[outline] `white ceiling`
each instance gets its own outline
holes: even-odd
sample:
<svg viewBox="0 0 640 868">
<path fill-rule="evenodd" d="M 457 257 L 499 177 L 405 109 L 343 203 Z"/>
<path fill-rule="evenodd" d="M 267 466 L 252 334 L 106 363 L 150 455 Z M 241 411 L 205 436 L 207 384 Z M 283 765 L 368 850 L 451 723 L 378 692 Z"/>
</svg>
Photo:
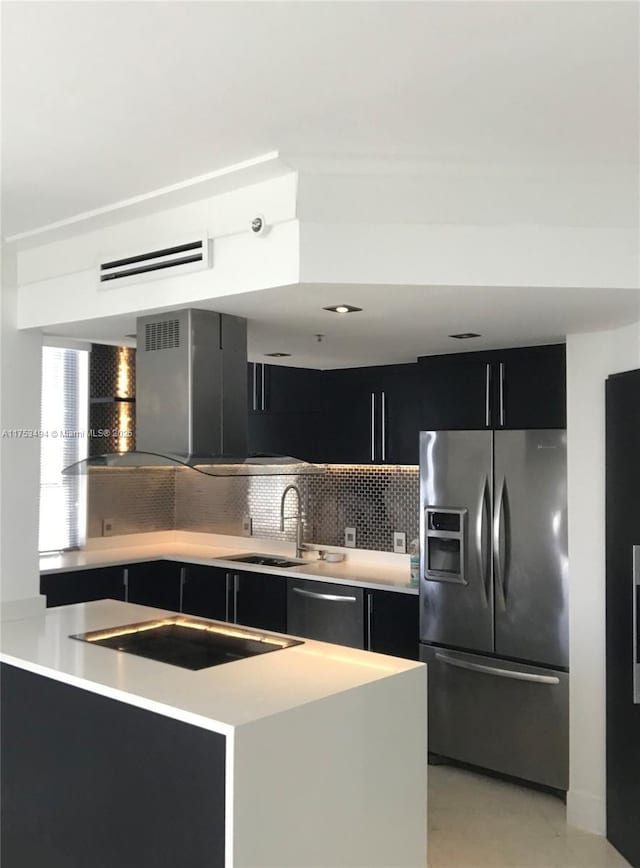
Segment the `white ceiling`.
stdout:
<svg viewBox="0 0 640 868">
<path fill-rule="evenodd" d="M 248 318 L 249 356 L 254 361 L 269 361 L 301 367 L 332 368 L 414 361 L 420 355 L 561 342 L 570 333 L 612 328 L 640 320 L 640 293 L 633 290 L 606 290 L 537 288 L 338 286 L 294 285 L 216 299 L 200 306 Z M 114 343 L 125 343 L 124 336 L 135 333 L 135 317 L 112 317 L 55 328 L 56 335 Z M 346 303 L 364 308 L 358 313 L 339 315 L 322 310 L 324 306 Z M 451 339 L 448 335 L 468 331 L 480 332 L 481 338 L 463 341 Z M 276 351 L 292 353 L 289 359 L 266 360 L 263 354 Z M 326 335 L 322 342 L 316 341 L 316 332 Z"/>
<path fill-rule="evenodd" d="M 638 4 L 610 2 L 298 2 L 4 2 L 2 10 L 2 131 L 3 233 L 6 237 L 112 203 L 273 150 L 300 155 L 400 156 L 447 162 L 522 163 L 632 163 L 637 159 L 638 49 Z"/>
</svg>

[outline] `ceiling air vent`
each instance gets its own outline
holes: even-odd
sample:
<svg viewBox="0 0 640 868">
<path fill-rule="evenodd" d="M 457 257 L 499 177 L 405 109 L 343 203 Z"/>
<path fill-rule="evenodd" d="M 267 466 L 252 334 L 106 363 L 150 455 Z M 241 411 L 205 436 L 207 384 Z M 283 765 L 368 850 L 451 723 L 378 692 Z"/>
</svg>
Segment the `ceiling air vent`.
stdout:
<svg viewBox="0 0 640 868">
<path fill-rule="evenodd" d="M 175 348 L 180 347 L 180 323 L 178 319 L 168 320 L 145 323 L 145 352 Z"/>
<path fill-rule="evenodd" d="M 209 264 L 209 247 L 207 237 L 196 240 L 116 259 L 101 263 L 99 267 L 99 282 L 105 288 L 125 283 L 136 282 L 156 278 L 167 277 L 175 273 L 185 273 L 206 268 Z"/>
</svg>

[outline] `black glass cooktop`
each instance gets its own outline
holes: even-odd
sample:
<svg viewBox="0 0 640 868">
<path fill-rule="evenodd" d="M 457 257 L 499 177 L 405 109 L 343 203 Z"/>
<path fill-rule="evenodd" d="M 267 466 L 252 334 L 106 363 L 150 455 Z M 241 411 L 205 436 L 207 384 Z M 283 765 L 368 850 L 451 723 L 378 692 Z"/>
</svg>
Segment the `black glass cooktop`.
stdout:
<svg viewBox="0 0 640 868">
<path fill-rule="evenodd" d="M 139 623 L 76 635 L 69 637 L 79 640 L 191 670 L 199 670 L 303 644 L 301 641 L 262 633 L 248 629 L 183 617 L 177 617 Z"/>
</svg>

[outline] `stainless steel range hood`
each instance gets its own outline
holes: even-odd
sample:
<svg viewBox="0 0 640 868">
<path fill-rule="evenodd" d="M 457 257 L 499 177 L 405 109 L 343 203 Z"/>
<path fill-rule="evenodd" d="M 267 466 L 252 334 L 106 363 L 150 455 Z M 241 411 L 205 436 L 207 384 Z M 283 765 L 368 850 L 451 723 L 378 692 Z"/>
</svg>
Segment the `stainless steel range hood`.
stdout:
<svg viewBox="0 0 640 868">
<path fill-rule="evenodd" d="M 205 310 L 185 309 L 137 318 L 136 387 L 136 451 L 120 453 L 107 453 L 87 459 L 68 468 L 64 472 L 80 472 L 94 466 L 126 467 L 187 466 L 205 474 L 218 476 L 322 473 L 321 467 L 290 456 L 248 455 L 247 350 L 246 319 Z"/>
</svg>

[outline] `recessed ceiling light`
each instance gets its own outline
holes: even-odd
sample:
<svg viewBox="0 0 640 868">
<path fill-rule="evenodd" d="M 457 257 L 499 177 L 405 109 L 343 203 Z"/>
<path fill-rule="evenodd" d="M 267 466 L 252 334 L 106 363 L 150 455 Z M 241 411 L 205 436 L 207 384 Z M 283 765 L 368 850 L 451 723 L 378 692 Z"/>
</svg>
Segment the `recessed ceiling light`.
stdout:
<svg viewBox="0 0 640 868">
<path fill-rule="evenodd" d="M 449 337 L 454 339 L 463 340 L 480 337 L 481 335 L 477 333 L 467 332 L 465 333 L 461 333 L 449 335 Z"/>
<path fill-rule="evenodd" d="M 357 307 L 345 304 L 338 304 L 340 305 L 331 306 L 323 308 L 323 309 L 331 312 L 335 312 L 340 314 L 344 314 L 352 312 L 358 312 L 362 310 L 362 308 Z"/>
<path fill-rule="evenodd" d="M 271 352 L 269 353 L 265 353 L 264 355 L 268 357 L 274 357 L 278 358 L 285 357 L 290 357 L 291 355 L 290 353 L 284 352 Z"/>
</svg>

